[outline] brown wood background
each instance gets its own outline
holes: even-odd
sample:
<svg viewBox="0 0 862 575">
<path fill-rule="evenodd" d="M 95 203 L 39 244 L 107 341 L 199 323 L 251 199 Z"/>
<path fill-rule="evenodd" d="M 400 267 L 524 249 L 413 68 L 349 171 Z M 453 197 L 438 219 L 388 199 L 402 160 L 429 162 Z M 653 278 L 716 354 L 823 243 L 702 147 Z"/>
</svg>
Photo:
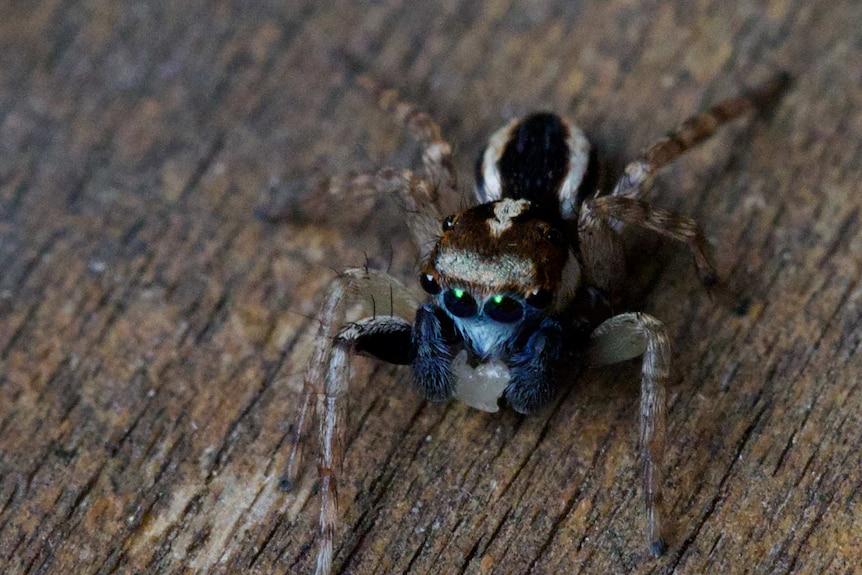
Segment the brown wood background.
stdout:
<svg viewBox="0 0 862 575">
<path fill-rule="evenodd" d="M 697 216 L 713 243 L 720 272 L 752 298 L 749 314 L 739 316 L 702 293 L 683 250 L 675 249 L 643 308 L 665 321 L 673 335 L 675 371 L 670 397 L 666 493 L 672 544 L 667 556 L 654 561 L 645 554 L 636 443 L 637 365 L 592 372 L 548 412 L 529 418 L 424 403 L 410 387 L 407 371 L 362 360 L 356 370 L 336 566 L 345 573 L 862 573 L 862 330 L 862 230 L 862 4 L 856 0 L 508 2 L 370 2 L 84 1 L 37 0 L 0 3 L 0 573 L 309 573 L 314 561 L 316 512 L 313 463 L 295 494 L 276 490 L 320 292 L 337 268 L 369 262 L 410 278 L 416 263 L 397 213 L 384 200 L 373 209 L 335 203 L 331 220 L 265 224 L 252 211 L 269 195 L 296 199 L 326 178 L 388 165 L 416 166 L 418 147 L 350 81 L 351 72 L 364 71 L 431 111 L 455 146 L 466 191 L 473 159 L 487 136 L 506 118 L 536 108 L 552 108 L 578 121 L 617 165 L 702 106 L 786 67 L 797 81 L 769 121 L 740 123 L 659 177 L 652 196 L 658 204 Z"/>
</svg>

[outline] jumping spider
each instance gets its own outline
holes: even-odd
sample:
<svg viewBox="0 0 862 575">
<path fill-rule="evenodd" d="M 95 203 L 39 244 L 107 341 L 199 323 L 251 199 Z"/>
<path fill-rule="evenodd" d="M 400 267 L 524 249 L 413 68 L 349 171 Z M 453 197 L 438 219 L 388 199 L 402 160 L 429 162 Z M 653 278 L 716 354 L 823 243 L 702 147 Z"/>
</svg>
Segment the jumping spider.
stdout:
<svg viewBox="0 0 862 575">
<path fill-rule="evenodd" d="M 783 73 L 767 83 L 689 119 L 629 164 L 609 194 L 596 187 L 597 155 L 581 130 L 553 113 L 537 113 L 512 121 L 493 134 L 476 164 L 475 206 L 443 218 L 438 208 L 440 197 L 459 193 L 450 147 L 432 119 L 365 77 L 358 80 L 384 107 L 399 116 L 423 147 L 424 175 L 387 169 L 345 184 L 343 192 L 360 187 L 397 194 L 415 243 L 426 255 L 418 280 L 427 297 L 421 302 L 398 280 L 382 272 L 363 268 L 346 270 L 331 282 L 324 299 L 315 346 L 308 367 L 283 489 L 290 489 L 301 463 L 301 446 L 320 403 L 318 460 L 320 500 L 318 575 L 331 573 L 334 531 L 338 516 L 336 490 L 341 461 L 351 354 L 357 353 L 412 367 L 414 384 L 432 401 L 459 400 L 478 409 L 496 412 L 501 405 L 527 415 L 550 403 L 562 387 L 574 384 L 584 368 L 620 362 L 642 355 L 639 439 L 648 549 L 656 557 L 666 550 L 661 511 L 665 432 L 665 391 L 670 369 L 669 341 L 662 322 L 644 313 L 612 313 L 626 294 L 621 233 L 626 226 L 640 227 L 688 245 L 700 279 L 707 288 L 717 280 L 704 237 L 693 219 L 655 207 L 640 199 L 655 172 L 710 136 L 718 126 L 749 111 L 765 108 L 778 97 L 789 79 Z M 361 316 L 348 322 L 345 315 L 359 307 Z"/>
</svg>

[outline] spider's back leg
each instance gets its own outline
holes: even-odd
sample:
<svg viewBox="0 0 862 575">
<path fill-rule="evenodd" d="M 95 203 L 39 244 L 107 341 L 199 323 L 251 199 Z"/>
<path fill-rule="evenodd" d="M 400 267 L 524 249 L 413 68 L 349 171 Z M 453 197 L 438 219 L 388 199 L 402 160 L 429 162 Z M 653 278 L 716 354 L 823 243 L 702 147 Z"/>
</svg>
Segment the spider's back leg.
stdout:
<svg viewBox="0 0 862 575">
<path fill-rule="evenodd" d="M 428 114 L 420 110 L 414 105 L 401 99 L 396 90 L 385 88 L 368 76 L 357 77 L 357 83 L 369 92 L 375 99 L 381 108 L 391 113 L 406 125 L 412 136 L 422 145 L 424 165 L 428 176 L 434 184 L 449 192 L 456 192 L 458 187 L 457 174 L 454 165 L 451 146 L 443 137 L 440 128 Z"/>
<path fill-rule="evenodd" d="M 354 206 L 378 195 L 394 195 L 400 204 L 415 243 L 423 255 L 431 249 L 438 236 L 442 210 L 458 205 L 460 199 L 457 176 L 454 166 L 451 147 L 443 137 L 439 127 L 430 116 L 409 103 L 400 100 L 396 91 L 384 88 L 370 78 L 362 76 L 356 81 L 371 94 L 382 108 L 392 113 L 406 125 L 411 133 L 422 145 L 425 174 L 416 174 L 409 170 L 382 169 L 372 173 L 365 173 L 342 178 L 329 178 L 312 194 L 294 195 L 287 201 L 267 202 L 256 210 L 258 216 L 269 221 L 302 220 L 325 220 L 343 214 L 351 214 L 357 210 L 343 209 L 333 210 L 333 206 Z"/>
<path fill-rule="evenodd" d="M 612 195 L 638 199 L 643 193 L 645 185 L 655 174 L 658 170 L 672 162 L 689 150 L 706 140 L 722 125 L 749 112 L 766 109 L 778 99 L 790 83 L 790 76 L 783 72 L 761 85 L 748 91 L 738 97 L 730 98 L 720 102 L 708 110 L 686 120 L 676 129 L 649 147 L 642 157 L 628 164 L 623 175 L 619 180 L 613 190 Z"/>
<path fill-rule="evenodd" d="M 590 230 L 596 227 L 602 238 L 613 239 L 617 234 L 611 229 L 615 223 L 639 226 L 669 238 L 685 243 L 693 255 L 698 276 L 705 288 L 712 288 L 718 280 L 712 261 L 707 242 L 700 228 L 693 219 L 674 212 L 655 207 L 645 201 L 623 196 L 604 196 L 582 203 L 579 225 L 579 232 L 586 241 L 598 242 L 597 237 L 589 237 Z M 593 260 L 600 261 L 603 256 L 608 257 L 611 252 L 604 253 L 600 252 L 591 258 L 585 258 L 588 276 L 591 272 L 590 265 Z M 609 245 L 618 246 L 618 242 L 614 240 Z M 588 252 L 590 246 L 586 246 L 583 252 Z"/>
<path fill-rule="evenodd" d="M 393 196 L 400 207 L 415 244 L 423 255 L 433 247 L 440 230 L 441 215 L 437 205 L 439 190 L 429 179 L 416 174 L 409 170 L 400 171 L 390 168 L 384 168 L 374 173 L 365 173 L 345 178 L 330 178 L 323 182 L 314 193 L 292 198 L 287 202 L 274 202 L 260 207 L 255 211 L 261 219 L 273 222 L 300 220 L 321 221 L 334 220 L 338 223 L 345 218 L 349 220 L 367 211 L 362 206 L 368 199 L 383 196 Z"/>
</svg>

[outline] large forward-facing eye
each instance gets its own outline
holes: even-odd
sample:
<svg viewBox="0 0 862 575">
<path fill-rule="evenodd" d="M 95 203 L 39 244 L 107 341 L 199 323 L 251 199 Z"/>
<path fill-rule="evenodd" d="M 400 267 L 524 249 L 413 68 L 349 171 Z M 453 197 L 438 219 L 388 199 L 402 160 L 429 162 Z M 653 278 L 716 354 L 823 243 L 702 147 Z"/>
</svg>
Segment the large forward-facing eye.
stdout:
<svg viewBox="0 0 862 575">
<path fill-rule="evenodd" d="M 456 288 L 444 292 L 443 301 L 446 308 L 453 316 L 461 318 L 468 318 L 477 315 L 478 311 L 478 305 L 475 299 L 468 293 L 462 289 Z"/>
<path fill-rule="evenodd" d="M 483 309 L 486 315 L 495 321 L 502 323 L 512 323 L 522 320 L 524 313 L 524 308 L 522 302 L 511 297 L 503 295 L 496 295 L 486 302 Z"/>
</svg>

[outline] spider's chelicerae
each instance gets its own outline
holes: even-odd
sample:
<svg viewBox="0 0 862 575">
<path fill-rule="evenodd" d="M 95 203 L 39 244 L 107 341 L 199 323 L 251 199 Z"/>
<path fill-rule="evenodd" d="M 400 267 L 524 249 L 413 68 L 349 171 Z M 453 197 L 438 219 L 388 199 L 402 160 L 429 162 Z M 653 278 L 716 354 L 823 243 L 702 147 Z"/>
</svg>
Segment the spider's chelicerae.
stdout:
<svg viewBox="0 0 862 575">
<path fill-rule="evenodd" d="M 459 194 L 450 148 L 433 120 L 365 77 L 359 81 L 384 107 L 400 117 L 423 146 L 424 174 L 387 169 L 345 185 L 344 190 L 360 187 L 395 193 L 400 198 L 412 237 L 425 255 L 418 280 L 427 297 L 420 302 L 410 288 L 385 273 L 363 268 L 345 270 L 328 288 L 320 314 L 320 328 L 308 367 L 284 487 L 290 489 L 301 463 L 301 445 L 319 408 L 318 470 L 321 505 L 317 574 L 331 573 L 334 530 L 338 519 L 336 488 L 341 461 L 351 354 L 359 353 L 412 368 L 414 385 L 431 401 L 459 400 L 487 412 L 506 406 L 527 415 L 550 403 L 562 388 L 575 383 L 584 368 L 620 362 L 642 355 L 639 433 L 648 548 L 656 556 L 666 549 L 661 513 L 662 461 L 665 439 L 665 392 L 670 366 L 669 342 L 662 322 L 644 313 L 613 313 L 626 296 L 621 232 L 632 225 L 687 244 L 702 282 L 709 287 L 716 279 L 703 234 L 692 219 L 651 205 L 640 198 L 655 172 L 710 136 L 720 124 L 774 102 L 788 81 L 783 73 L 767 83 L 689 119 L 630 164 L 608 194 L 597 189 L 597 155 L 581 130 L 553 113 L 537 113 L 512 121 L 493 134 L 476 164 L 475 206 L 445 217 L 438 209 L 441 197 Z M 360 317 L 345 317 L 359 309 Z"/>
</svg>

